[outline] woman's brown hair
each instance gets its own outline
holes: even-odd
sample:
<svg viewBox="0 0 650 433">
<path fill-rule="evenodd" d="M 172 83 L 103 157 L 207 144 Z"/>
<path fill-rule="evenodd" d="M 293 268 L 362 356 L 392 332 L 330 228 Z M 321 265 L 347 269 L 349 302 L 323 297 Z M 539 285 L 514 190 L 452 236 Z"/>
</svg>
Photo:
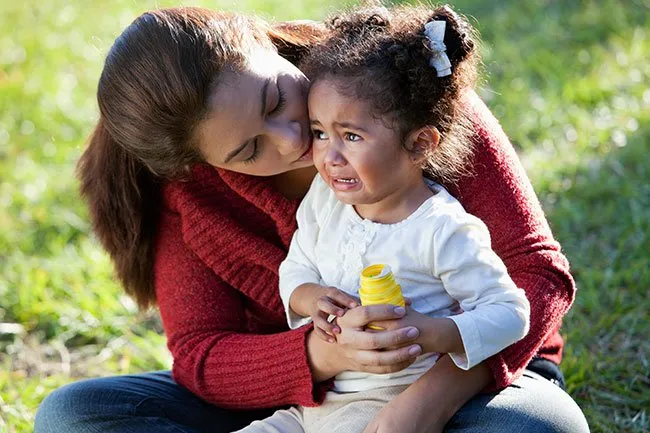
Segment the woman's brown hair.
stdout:
<svg viewBox="0 0 650 433">
<path fill-rule="evenodd" d="M 255 18 L 198 8 L 173 8 L 147 12 L 130 24 L 116 40 L 108 53 L 96 93 L 101 117 L 77 166 L 82 195 L 88 203 L 93 228 L 100 242 L 112 258 L 116 272 L 126 291 L 143 309 L 155 303 L 153 276 L 154 245 L 161 202 L 161 183 L 185 176 L 190 165 L 201 161 L 195 129 L 207 113 L 207 102 L 210 92 L 217 85 L 221 71 L 243 67 L 249 50 L 259 47 L 277 47 L 279 53 L 295 63 L 310 46 L 324 36 L 324 30 L 317 25 L 285 23 L 272 27 Z"/>
</svg>

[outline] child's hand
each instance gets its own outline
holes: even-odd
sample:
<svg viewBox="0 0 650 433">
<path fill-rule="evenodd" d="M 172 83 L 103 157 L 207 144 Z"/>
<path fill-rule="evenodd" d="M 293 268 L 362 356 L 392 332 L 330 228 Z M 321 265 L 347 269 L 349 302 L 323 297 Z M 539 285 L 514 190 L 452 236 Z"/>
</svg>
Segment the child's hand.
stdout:
<svg viewBox="0 0 650 433">
<path fill-rule="evenodd" d="M 330 316 L 340 317 L 344 315 L 348 308 L 354 308 L 359 305 L 358 300 L 344 292 L 334 287 L 321 286 L 319 296 L 315 297 L 310 308 L 310 312 L 314 325 L 314 332 L 322 339 L 331 343 L 335 342 L 336 334 L 341 333 L 340 329 L 334 320 L 328 320 Z"/>
</svg>

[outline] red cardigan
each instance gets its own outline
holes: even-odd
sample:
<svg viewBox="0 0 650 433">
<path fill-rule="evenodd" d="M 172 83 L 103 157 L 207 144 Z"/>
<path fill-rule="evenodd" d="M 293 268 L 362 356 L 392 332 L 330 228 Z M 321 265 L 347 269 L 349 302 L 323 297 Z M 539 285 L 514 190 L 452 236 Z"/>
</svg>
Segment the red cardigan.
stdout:
<svg viewBox="0 0 650 433">
<path fill-rule="evenodd" d="M 314 385 L 307 360 L 305 338 L 308 328 L 288 331 L 278 290 L 278 267 L 286 255 L 296 225 L 294 214 L 300 201 L 284 198 L 264 179 L 199 165 L 193 168 L 192 180 L 166 184 L 156 247 L 154 267 L 157 298 L 170 350 L 174 358 L 173 375 L 176 381 L 207 401 L 224 408 L 249 409 L 295 404 L 312 406 L 321 402 L 325 389 L 324 385 Z M 540 355 L 559 364 L 563 342 L 558 332 L 562 318 L 573 301 L 575 288 L 567 260 L 554 240 L 539 203 L 512 147 L 497 121 L 478 97 L 473 96 L 470 104 L 475 124 L 476 155 L 472 165 L 473 175 L 462 179 L 451 191 L 471 213 L 482 219 L 490 230 L 494 250 L 503 259 L 513 280 L 526 291 L 531 305 L 530 332 L 525 338 L 487 361 L 499 388 L 506 386 L 519 376 L 533 356 Z"/>
</svg>

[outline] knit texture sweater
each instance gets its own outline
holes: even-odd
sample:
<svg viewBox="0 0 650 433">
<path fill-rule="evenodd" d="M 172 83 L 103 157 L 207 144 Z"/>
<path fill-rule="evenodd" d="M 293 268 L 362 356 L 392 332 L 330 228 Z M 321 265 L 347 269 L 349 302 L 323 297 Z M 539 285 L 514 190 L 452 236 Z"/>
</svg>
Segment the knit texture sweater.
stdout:
<svg viewBox="0 0 650 433">
<path fill-rule="evenodd" d="M 159 308 L 173 359 L 173 376 L 176 381 L 203 399 L 220 407 L 236 409 L 266 408 L 292 404 L 314 406 L 322 401 L 329 384 L 314 384 L 308 362 L 306 340 L 310 327 L 288 330 L 278 287 L 278 268 L 286 256 L 296 224 L 295 213 L 301 200 L 288 200 L 272 187 L 269 180 L 202 165 L 193 166 L 191 179 L 165 184 L 154 258 L 154 280 Z M 513 281 L 526 292 L 531 307 L 530 330 L 525 338 L 485 361 L 493 373 L 496 388 L 503 388 L 516 379 L 535 355 L 560 363 L 563 341 L 558 331 L 563 317 L 574 299 L 575 287 L 567 261 L 553 237 L 531 185 L 511 145 L 494 116 L 474 93 L 467 102 L 474 124 L 475 153 L 471 165 L 471 173 L 447 188 L 469 212 L 483 220 L 490 231 L 493 249 L 504 262 Z"/>
</svg>

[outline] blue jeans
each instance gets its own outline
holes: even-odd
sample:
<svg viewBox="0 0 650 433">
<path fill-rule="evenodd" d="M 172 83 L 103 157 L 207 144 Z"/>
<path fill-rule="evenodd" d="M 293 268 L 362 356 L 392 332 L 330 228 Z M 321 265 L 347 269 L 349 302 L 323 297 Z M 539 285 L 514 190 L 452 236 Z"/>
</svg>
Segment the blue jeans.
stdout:
<svg viewBox="0 0 650 433">
<path fill-rule="evenodd" d="M 223 410 L 206 403 L 173 381 L 169 371 L 84 380 L 67 385 L 55 391 L 44 400 L 36 414 L 35 433 L 146 432 L 202 432 L 225 433 L 240 429 L 254 420 L 263 418 L 271 414 L 273 410 L 245 411 Z M 449 422 L 444 432 L 451 433 L 494 433 L 498 432 L 517 433 L 588 433 L 589 429 L 583 414 L 575 402 L 560 388 L 533 371 L 527 370 L 523 376 L 509 387 L 498 393 L 478 395 L 461 408 Z"/>
</svg>

